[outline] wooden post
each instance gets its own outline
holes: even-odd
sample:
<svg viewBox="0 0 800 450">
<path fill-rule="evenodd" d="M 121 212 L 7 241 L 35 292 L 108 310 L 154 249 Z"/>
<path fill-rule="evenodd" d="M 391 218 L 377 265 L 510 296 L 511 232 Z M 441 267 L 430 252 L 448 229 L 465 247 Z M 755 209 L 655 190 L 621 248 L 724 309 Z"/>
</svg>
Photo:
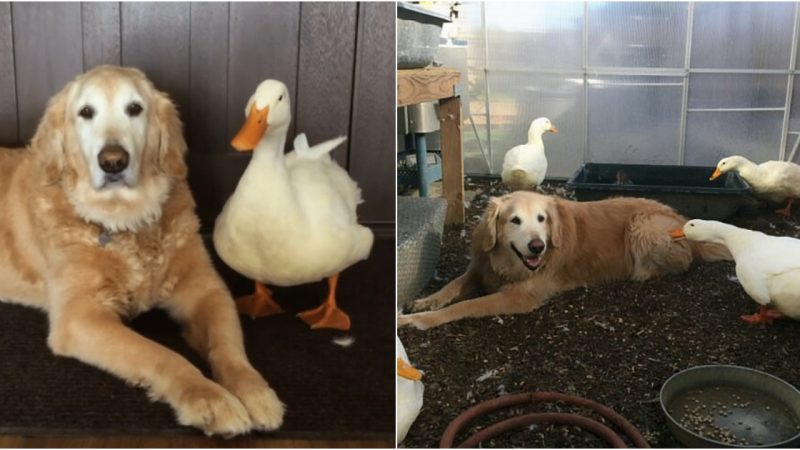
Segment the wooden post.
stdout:
<svg viewBox="0 0 800 450">
<path fill-rule="evenodd" d="M 460 97 L 452 97 L 439 100 L 441 125 L 442 171 L 443 196 L 447 201 L 448 205 L 445 224 L 463 224 L 465 219 L 464 196 L 464 172 L 461 127 L 462 123 L 461 116 L 461 106 Z"/>
</svg>

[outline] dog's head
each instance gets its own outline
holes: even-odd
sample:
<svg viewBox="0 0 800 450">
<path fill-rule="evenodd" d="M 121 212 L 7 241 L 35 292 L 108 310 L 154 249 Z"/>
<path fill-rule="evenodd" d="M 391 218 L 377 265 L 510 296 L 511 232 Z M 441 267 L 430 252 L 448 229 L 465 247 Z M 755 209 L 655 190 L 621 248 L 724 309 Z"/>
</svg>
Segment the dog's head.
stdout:
<svg viewBox="0 0 800 450">
<path fill-rule="evenodd" d="M 165 94 L 156 90 L 143 73 L 136 69 L 111 66 L 100 66 L 78 77 L 52 98 L 31 142 L 32 151 L 36 152 L 42 163 L 45 183 L 62 185 L 76 210 L 84 219 L 100 224 L 111 231 L 126 230 L 134 231 L 158 218 L 173 180 L 185 179 L 187 171 L 183 158 L 186 148 L 179 117 L 173 104 Z"/>
<path fill-rule="evenodd" d="M 515 263 L 520 264 L 531 271 L 537 271 L 547 259 L 549 248 L 561 246 L 562 234 L 561 223 L 555 198 L 528 192 L 521 191 L 499 197 L 491 198 L 478 229 L 478 244 L 483 252 L 497 252 L 513 256 Z"/>
</svg>

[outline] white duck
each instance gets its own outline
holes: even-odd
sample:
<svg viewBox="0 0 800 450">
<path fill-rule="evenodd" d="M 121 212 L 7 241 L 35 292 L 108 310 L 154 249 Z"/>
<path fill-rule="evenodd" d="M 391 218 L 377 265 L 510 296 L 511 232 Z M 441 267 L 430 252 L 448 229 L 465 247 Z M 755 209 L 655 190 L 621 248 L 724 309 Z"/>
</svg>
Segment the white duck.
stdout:
<svg viewBox="0 0 800 450">
<path fill-rule="evenodd" d="M 255 281 L 255 292 L 238 300 L 239 310 L 254 317 L 272 314 L 283 311 L 264 284 L 292 286 L 316 281 L 328 277 L 330 292 L 321 307 L 297 314 L 313 328 L 332 328 L 346 330 L 350 328 L 350 318 L 336 306 L 335 293 L 339 272 L 353 264 L 368 257 L 373 243 L 373 232 L 357 223 L 356 208 L 362 201 L 359 188 L 346 172 L 330 158 L 329 152 L 344 141 L 344 136 L 309 148 L 304 135 L 299 135 L 295 141 L 295 150 L 284 156 L 284 146 L 291 118 L 289 91 L 284 84 L 275 80 L 266 80 L 260 84 L 245 108 L 246 122 L 232 141 L 232 146 L 239 151 L 253 150 L 253 155 L 234 192 L 217 218 L 213 238 L 218 254 L 232 268 Z"/>
<path fill-rule="evenodd" d="M 542 117 L 533 121 L 529 127 L 527 144 L 515 146 L 505 153 L 501 177 L 504 183 L 511 191 L 535 188 L 542 183 L 546 175 L 548 163 L 545 154 L 542 136 L 546 131 L 557 133 L 557 128 L 553 126 L 548 118 Z"/>
<path fill-rule="evenodd" d="M 728 171 L 735 170 L 750 184 L 758 195 L 776 203 L 780 203 L 788 199 L 788 203 L 786 207 L 775 212 L 788 217 L 791 213 L 791 206 L 794 199 L 800 197 L 800 165 L 789 162 L 779 161 L 769 161 L 759 164 L 755 164 L 746 158 L 737 155 L 724 158 L 719 161 L 714 172 L 709 179 L 714 180 Z"/>
<path fill-rule="evenodd" d="M 398 444 L 404 440 L 408 431 L 420 412 L 423 402 L 424 385 L 421 381 L 422 373 L 410 365 L 407 355 L 398 336 L 396 342 L 397 364 L 396 389 L 397 433 L 396 442 Z"/>
<path fill-rule="evenodd" d="M 740 316 L 748 323 L 770 323 L 773 319 L 785 316 L 795 319 L 800 319 L 800 238 L 770 236 L 760 232 L 740 228 L 720 222 L 695 219 L 687 222 L 682 229 L 671 232 L 672 237 L 676 239 L 684 237 L 692 240 L 717 243 L 726 246 L 731 253 L 736 263 L 736 274 L 745 292 L 760 305 L 758 314 Z"/>
</svg>

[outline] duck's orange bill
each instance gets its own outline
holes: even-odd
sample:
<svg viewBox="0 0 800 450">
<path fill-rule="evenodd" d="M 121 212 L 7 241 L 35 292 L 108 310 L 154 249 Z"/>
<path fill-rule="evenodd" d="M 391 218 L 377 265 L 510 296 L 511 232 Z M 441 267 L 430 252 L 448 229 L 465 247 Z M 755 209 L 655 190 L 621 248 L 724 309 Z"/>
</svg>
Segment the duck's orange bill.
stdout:
<svg viewBox="0 0 800 450">
<path fill-rule="evenodd" d="M 709 180 L 713 181 L 714 180 L 720 176 L 722 175 L 722 173 L 719 168 L 715 168 L 715 170 L 711 176 L 710 176 Z"/>
<path fill-rule="evenodd" d="M 553 133 L 558 133 L 558 129 L 554 126 L 550 126 L 552 127 L 548 130 Z"/>
<path fill-rule="evenodd" d="M 244 152 L 253 150 L 259 142 L 267 130 L 268 126 L 267 121 L 269 110 L 268 106 L 261 110 L 258 109 L 254 103 L 251 108 L 250 112 L 245 123 L 233 139 L 231 145 L 238 151 Z"/>
<path fill-rule="evenodd" d="M 681 239 L 686 237 L 682 229 L 676 229 L 669 232 L 670 236 L 674 239 Z"/>
<path fill-rule="evenodd" d="M 402 358 L 398 357 L 397 360 L 397 375 L 406 379 L 414 381 L 419 381 L 422 377 L 422 373 L 418 370 L 403 360 Z"/>
</svg>

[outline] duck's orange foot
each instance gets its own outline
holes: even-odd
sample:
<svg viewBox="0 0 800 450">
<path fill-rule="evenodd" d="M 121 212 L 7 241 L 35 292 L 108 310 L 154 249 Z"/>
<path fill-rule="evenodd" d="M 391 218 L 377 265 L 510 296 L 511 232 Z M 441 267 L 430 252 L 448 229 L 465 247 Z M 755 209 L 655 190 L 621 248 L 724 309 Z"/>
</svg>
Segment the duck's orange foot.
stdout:
<svg viewBox="0 0 800 450">
<path fill-rule="evenodd" d="M 744 322 L 751 324 L 770 324 L 776 319 L 781 319 L 784 315 L 779 311 L 774 309 L 770 309 L 765 307 L 760 307 L 758 312 L 756 314 L 748 315 L 742 315 L 741 318 Z"/>
<path fill-rule="evenodd" d="M 313 329 L 329 328 L 346 331 L 350 330 L 351 326 L 351 321 L 348 315 L 334 304 L 329 302 L 325 302 L 318 307 L 298 314 L 296 315 L 307 323 Z"/>
<path fill-rule="evenodd" d="M 276 314 L 283 312 L 282 308 L 274 299 L 270 290 L 260 283 L 256 282 L 255 293 L 237 298 L 237 308 L 240 313 L 248 315 L 253 319 Z"/>
<path fill-rule="evenodd" d="M 787 203 L 786 207 L 776 210 L 775 213 L 782 216 L 787 218 L 791 216 L 791 208 L 793 200 L 793 198 L 790 198 Z"/>
</svg>

